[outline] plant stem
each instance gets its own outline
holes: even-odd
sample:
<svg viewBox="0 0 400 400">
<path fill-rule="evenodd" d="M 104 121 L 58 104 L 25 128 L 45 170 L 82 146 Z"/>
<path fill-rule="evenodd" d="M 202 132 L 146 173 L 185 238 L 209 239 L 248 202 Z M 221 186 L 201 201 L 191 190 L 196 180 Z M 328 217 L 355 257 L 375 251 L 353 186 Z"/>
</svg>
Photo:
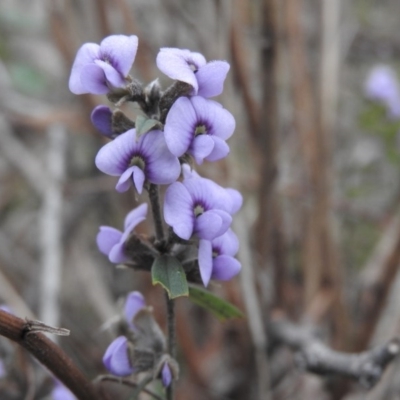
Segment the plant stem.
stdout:
<svg viewBox="0 0 400 400">
<path fill-rule="evenodd" d="M 150 184 L 148 192 L 154 221 L 157 242 L 160 242 L 164 240 L 164 231 L 159 196 L 159 190 L 158 185 Z M 175 307 L 174 300 L 170 299 L 167 292 L 165 292 L 166 303 L 167 307 L 167 320 L 168 342 L 167 350 L 171 357 L 175 359 L 176 353 L 175 317 Z M 171 384 L 167 387 L 166 394 L 166 400 L 174 400 L 174 381 L 172 380 Z"/>
<path fill-rule="evenodd" d="M 154 221 L 156 237 L 157 241 L 162 241 L 164 238 L 164 233 L 162 217 L 160 204 L 159 197 L 159 192 L 158 185 L 150 184 L 148 192 L 149 192 L 149 197 Z"/>
<path fill-rule="evenodd" d="M 169 298 L 169 297 L 166 291 L 165 295 L 167 308 L 167 318 L 168 340 L 168 352 L 172 358 L 176 359 L 176 351 L 175 318 L 175 305 L 174 300 Z M 174 400 L 174 381 L 172 380 L 170 385 L 167 388 L 166 392 L 166 396 L 167 400 Z"/>
</svg>

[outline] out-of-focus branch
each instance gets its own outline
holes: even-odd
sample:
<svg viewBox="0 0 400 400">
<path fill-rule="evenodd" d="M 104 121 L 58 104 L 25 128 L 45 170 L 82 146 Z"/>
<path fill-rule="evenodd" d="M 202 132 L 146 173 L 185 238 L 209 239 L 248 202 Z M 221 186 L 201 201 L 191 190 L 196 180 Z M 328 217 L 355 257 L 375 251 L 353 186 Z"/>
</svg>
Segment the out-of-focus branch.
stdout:
<svg viewBox="0 0 400 400">
<path fill-rule="evenodd" d="M 315 333 L 310 329 L 306 327 L 296 325 L 284 319 L 277 319 L 271 323 L 270 330 L 271 338 L 290 347 L 298 353 L 295 358 L 297 365 L 301 368 L 319 375 L 333 374 L 357 380 L 362 385 L 367 388 L 372 388 L 380 379 L 385 369 L 389 364 L 400 352 L 400 338 L 397 337 L 384 344 L 367 351 L 359 353 L 346 353 L 333 350 L 316 337 Z"/>
<path fill-rule="evenodd" d="M 79 400 L 100 400 L 101 396 L 97 392 L 92 384 L 75 365 L 69 357 L 54 343 L 41 333 L 33 333 L 29 332 L 29 321 L 25 321 L 0 309 L 0 335 L 6 337 L 20 345 L 28 351 L 39 361 L 53 373 L 59 380 L 75 394 Z"/>
<path fill-rule="evenodd" d="M 235 217 L 234 228 L 241 244 L 238 256 L 243 266 L 241 274 L 241 284 L 243 292 L 243 297 L 246 309 L 246 314 L 248 318 L 250 330 L 255 351 L 256 359 L 256 365 L 259 385 L 257 398 L 266 400 L 270 399 L 270 389 L 269 368 L 266 356 L 267 342 L 267 337 L 264 330 L 261 308 L 257 293 L 253 268 L 253 262 L 248 242 L 248 234 L 249 228 L 246 217 L 243 211 Z"/>
<path fill-rule="evenodd" d="M 0 114 L 0 146 L 3 156 L 13 165 L 18 169 L 36 192 L 40 195 L 45 190 L 45 186 L 43 177 L 45 174 L 44 166 L 32 154 L 25 145 L 12 134 L 11 129 L 5 117 Z"/>
<path fill-rule="evenodd" d="M 357 322 L 357 326 L 356 335 L 353 348 L 357 351 L 367 345 L 373 333 L 387 299 L 391 286 L 394 282 L 395 277 L 398 270 L 400 255 L 400 212 L 398 212 L 386 229 L 367 263 L 363 269 L 360 278 L 360 289 L 358 309 L 359 320 Z"/>
<path fill-rule="evenodd" d="M 43 202 L 41 216 L 41 238 L 42 260 L 41 294 L 40 313 L 40 318 L 52 325 L 58 326 L 59 322 L 59 295 L 61 284 L 62 262 L 62 255 L 63 251 L 62 244 L 63 199 L 63 183 L 65 171 L 65 164 L 67 133 L 65 127 L 58 124 L 54 124 L 49 127 L 48 134 L 48 148 L 47 153 L 46 168 L 49 172 L 49 178 L 43 194 Z"/>
</svg>

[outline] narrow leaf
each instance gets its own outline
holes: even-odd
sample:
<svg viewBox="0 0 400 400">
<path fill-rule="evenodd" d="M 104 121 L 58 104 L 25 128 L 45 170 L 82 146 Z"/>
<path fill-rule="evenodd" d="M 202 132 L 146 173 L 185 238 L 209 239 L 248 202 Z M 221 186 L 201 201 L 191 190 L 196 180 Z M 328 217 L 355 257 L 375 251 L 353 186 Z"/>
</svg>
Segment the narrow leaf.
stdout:
<svg viewBox="0 0 400 400">
<path fill-rule="evenodd" d="M 222 321 L 233 318 L 239 318 L 243 317 L 243 313 L 237 308 L 233 305 L 225 300 L 204 289 L 197 286 L 191 284 L 189 288 L 189 298 L 196 304 L 212 312 L 218 319 Z"/>
<path fill-rule="evenodd" d="M 188 296 L 189 291 L 185 272 L 180 262 L 175 257 L 167 255 L 161 255 L 155 259 L 152 268 L 152 281 L 153 285 L 158 284 L 162 285 L 166 290 L 171 299 L 183 296 Z"/>
<path fill-rule="evenodd" d="M 149 119 L 141 115 L 136 116 L 136 121 L 135 123 L 137 136 L 139 139 L 139 137 L 155 128 L 159 126 L 159 121 L 158 121 L 154 119 Z"/>
</svg>

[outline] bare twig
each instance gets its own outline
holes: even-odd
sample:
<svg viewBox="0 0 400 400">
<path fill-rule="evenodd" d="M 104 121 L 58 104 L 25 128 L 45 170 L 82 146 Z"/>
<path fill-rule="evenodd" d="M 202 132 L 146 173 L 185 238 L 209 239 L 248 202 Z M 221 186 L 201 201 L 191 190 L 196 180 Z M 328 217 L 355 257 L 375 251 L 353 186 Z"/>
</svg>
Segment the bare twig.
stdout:
<svg viewBox="0 0 400 400">
<path fill-rule="evenodd" d="M 287 345 L 298 352 L 295 359 L 298 366 L 303 369 L 319 375 L 333 374 L 357 380 L 363 386 L 367 388 L 372 388 L 380 379 L 385 369 L 392 360 L 397 356 L 400 351 L 400 338 L 397 337 L 384 344 L 367 351 L 360 353 L 346 353 L 333 350 L 316 337 L 315 333 L 307 327 L 296 325 L 284 319 L 280 319 L 272 322 L 270 327 L 271 331 L 271 336 L 276 340 Z"/>
<path fill-rule="evenodd" d="M 266 356 L 267 338 L 264 330 L 264 326 L 260 304 L 257 296 L 257 292 L 255 284 L 255 278 L 253 270 L 253 262 L 249 248 L 248 237 L 247 233 L 249 229 L 246 217 L 243 212 L 235 217 L 234 228 L 238 235 L 239 240 L 241 244 L 239 252 L 239 258 L 243 266 L 241 274 L 241 282 L 248 321 L 253 343 L 255 348 L 256 360 L 256 365 L 259 385 L 258 390 L 258 398 L 266 400 L 270 399 L 269 367 Z"/>
<path fill-rule="evenodd" d="M 48 154 L 46 162 L 49 173 L 49 178 L 43 194 L 43 201 L 41 217 L 41 229 L 42 265 L 40 318 L 46 321 L 51 325 L 59 325 L 59 295 L 61 283 L 62 263 L 62 256 L 63 250 L 62 245 L 63 197 L 63 188 L 62 184 L 65 172 L 65 166 L 66 144 L 67 134 L 64 127 L 60 125 L 51 125 L 48 134 Z"/>
<path fill-rule="evenodd" d="M 4 311 L 0 310 L 0 334 L 17 343 L 28 351 L 39 361 L 45 366 L 67 387 L 81 400 L 97 400 L 101 399 L 91 382 L 86 379 L 86 378 L 67 355 L 54 343 L 41 333 L 36 333 L 28 334 L 30 323 Z"/>
<path fill-rule="evenodd" d="M 128 386 L 135 388 L 138 386 L 138 383 L 134 382 L 128 378 L 125 378 L 117 377 L 113 375 L 99 375 L 94 381 L 94 383 L 101 382 L 109 381 L 110 382 L 122 384 Z M 155 393 L 143 387 L 142 391 L 157 400 L 163 400 L 163 398 L 159 396 Z"/>
</svg>

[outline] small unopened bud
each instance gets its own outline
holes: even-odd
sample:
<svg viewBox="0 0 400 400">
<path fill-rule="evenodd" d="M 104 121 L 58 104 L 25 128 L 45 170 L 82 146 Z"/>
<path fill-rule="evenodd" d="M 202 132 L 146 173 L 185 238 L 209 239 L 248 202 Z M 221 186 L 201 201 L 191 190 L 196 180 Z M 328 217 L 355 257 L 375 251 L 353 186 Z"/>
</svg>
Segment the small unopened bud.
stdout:
<svg viewBox="0 0 400 400">
<path fill-rule="evenodd" d="M 167 387 L 171 384 L 172 380 L 177 380 L 179 376 L 179 366 L 175 359 L 174 359 L 168 354 L 164 354 L 160 359 L 155 370 L 154 378 L 160 378 L 164 386 Z"/>
</svg>

